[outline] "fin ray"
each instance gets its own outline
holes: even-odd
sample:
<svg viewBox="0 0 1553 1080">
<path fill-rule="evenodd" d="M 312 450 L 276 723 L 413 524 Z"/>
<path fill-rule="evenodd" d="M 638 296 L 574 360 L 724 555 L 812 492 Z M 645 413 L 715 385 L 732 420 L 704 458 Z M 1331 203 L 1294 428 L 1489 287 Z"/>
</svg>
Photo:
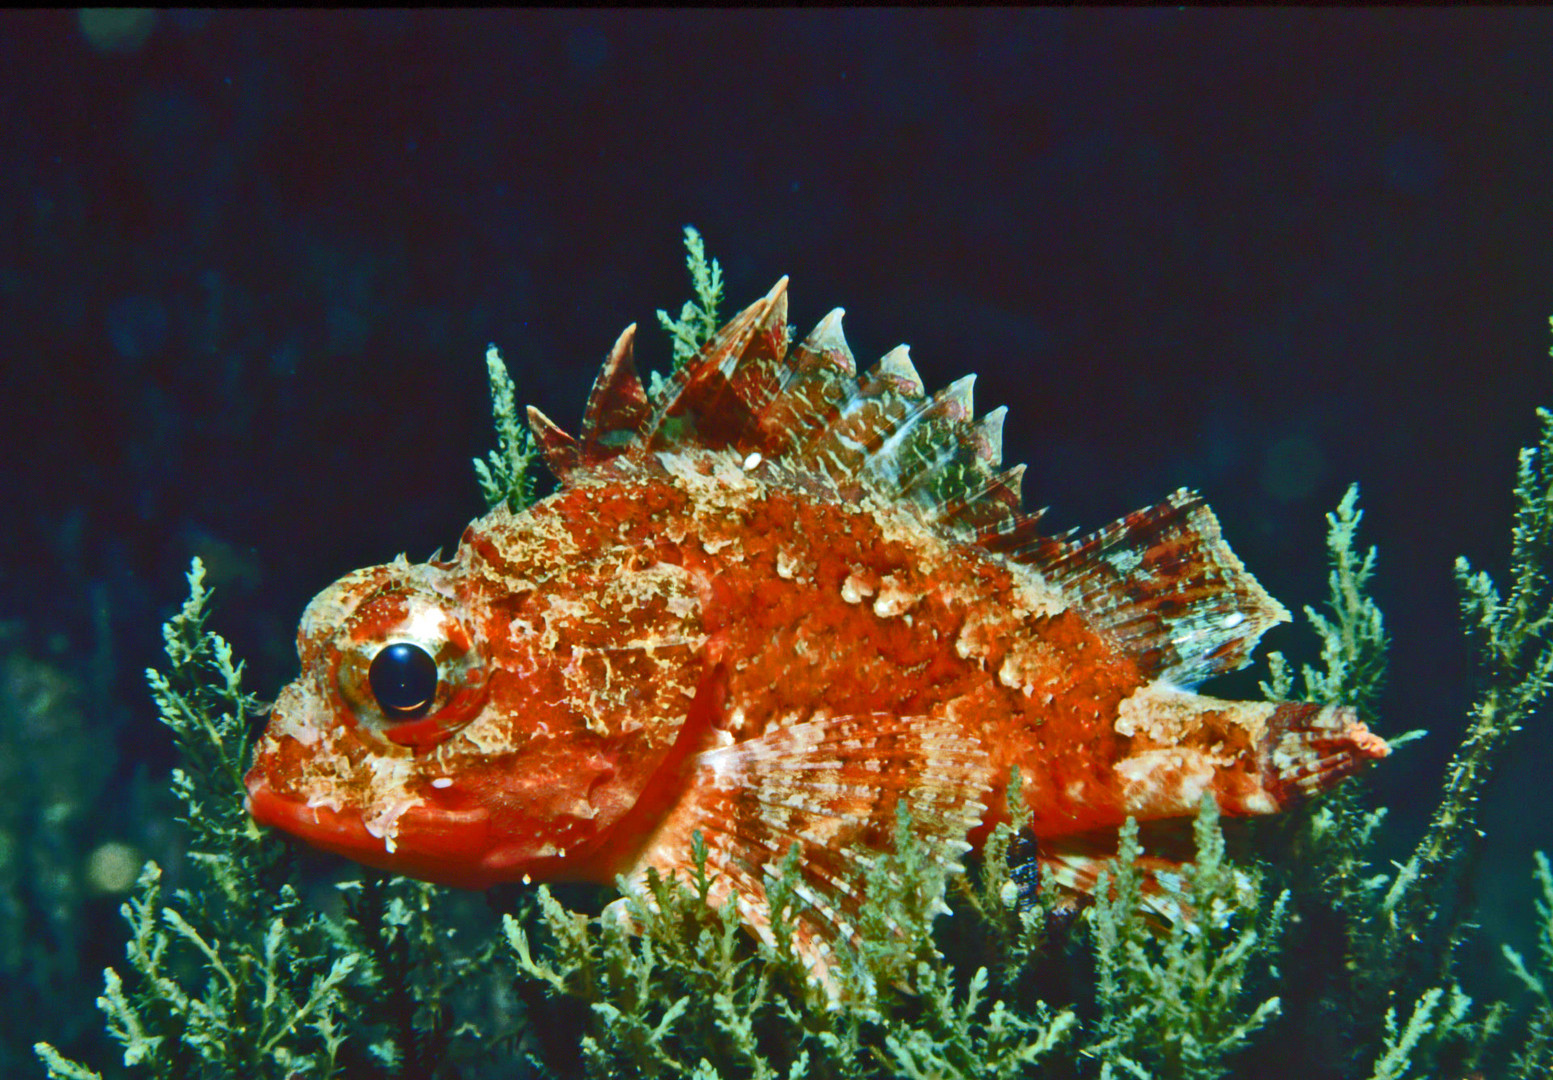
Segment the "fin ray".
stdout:
<svg viewBox="0 0 1553 1080">
<path fill-rule="evenodd" d="M 583 464 L 595 464 L 622 453 L 638 441 L 640 429 L 650 416 L 651 408 L 634 364 L 634 339 L 636 328 L 634 322 L 624 330 L 613 347 L 593 385 L 585 410 L 580 431 L 580 459 Z"/>
<path fill-rule="evenodd" d="M 580 463 L 577 442 L 536 407 L 531 405 L 527 409 L 527 418 L 534 441 L 552 474 L 564 485 Z"/>
</svg>

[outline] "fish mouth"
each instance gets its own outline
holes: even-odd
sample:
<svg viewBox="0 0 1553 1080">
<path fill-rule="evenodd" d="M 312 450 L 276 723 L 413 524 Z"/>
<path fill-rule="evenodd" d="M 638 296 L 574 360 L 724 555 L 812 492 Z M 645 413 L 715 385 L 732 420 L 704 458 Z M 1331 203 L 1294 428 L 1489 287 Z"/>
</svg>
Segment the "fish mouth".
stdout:
<svg viewBox="0 0 1553 1080">
<path fill-rule="evenodd" d="M 358 810 L 314 806 L 276 791 L 257 768 L 247 776 L 245 807 L 256 822 L 285 831 L 316 847 L 370 866 L 457 888 L 483 889 L 507 878 L 480 865 L 492 847 L 489 811 L 482 807 L 452 808 L 423 804 L 410 807 L 394 821 L 390 832 L 374 835 Z"/>
</svg>

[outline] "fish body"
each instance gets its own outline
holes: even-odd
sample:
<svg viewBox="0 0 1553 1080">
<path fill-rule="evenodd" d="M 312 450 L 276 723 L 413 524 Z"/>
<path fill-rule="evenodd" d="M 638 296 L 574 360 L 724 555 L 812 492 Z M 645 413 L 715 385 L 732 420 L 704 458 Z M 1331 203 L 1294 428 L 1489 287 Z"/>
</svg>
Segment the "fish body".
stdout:
<svg viewBox="0 0 1553 1080">
<path fill-rule="evenodd" d="M 1015 768 L 1049 879 L 1077 893 L 1094 880 L 1078 840 L 1126 821 L 1191 815 L 1209 791 L 1227 814 L 1273 813 L 1388 751 L 1346 707 L 1221 701 L 1189 689 L 1209 676 L 1244 665 L 1259 636 L 1287 614 L 1239 564 L 1203 501 L 1186 490 L 1082 539 L 1042 536 L 1019 505 L 1020 468 L 1000 470 L 1002 410 L 974 420 L 968 379 L 929 397 L 901 347 L 858 378 L 835 312 L 794 349 L 787 345 L 785 280 L 717 334 L 654 403 L 633 370 L 629 329 L 604 364 L 576 440 L 531 409 L 531 424 L 560 490 L 518 514 L 503 507 L 469 526 L 450 560 L 364 568 L 328 588 L 308 606 L 297 635 L 303 674 L 280 694 L 247 780 L 254 817 L 366 864 L 472 889 L 510 880 L 614 880 L 690 868 L 693 835 L 703 836 L 718 903 L 733 902 L 753 931 L 765 932 L 764 887 L 795 845 L 812 947 L 848 933 L 868 867 L 890 844 L 902 800 L 927 847 L 950 868 L 999 821 Z"/>
</svg>

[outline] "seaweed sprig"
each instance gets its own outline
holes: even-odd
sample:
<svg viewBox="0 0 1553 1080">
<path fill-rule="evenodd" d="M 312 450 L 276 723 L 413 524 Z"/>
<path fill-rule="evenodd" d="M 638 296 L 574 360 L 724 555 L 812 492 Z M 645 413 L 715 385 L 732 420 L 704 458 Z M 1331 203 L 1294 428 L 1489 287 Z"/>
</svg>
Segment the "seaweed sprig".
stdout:
<svg viewBox="0 0 1553 1080">
<path fill-rule="evenodd" d="M 1328 588 L 1328 616 L 1307 604 L 1303 611 L 1321 643 L 1322 670 L 1305 663 L 1301 669 L 1301 688 L 1295 693 L 1295 680 L 1281 651 L 1268 653 L 1269 679 L 1261 687 L 1271 700 L 1301 699 L 1354 706 L 1365 716 L 1372 716 L 1384 686 L 1390 640 L 1381 611 L 1369 592 L 1378 557 L 1373 545 L 1360 554 L 1355 543 L 1364 512 L 1358 508 L 1359 486 L 1351 483 L 1334 511 L 1327 514 Z"/>
<path fill-rule="evenodd" d="M 129 980 L 110 967 L 98 1005 L 106 1015 L 108 1031 L 123 1047 L 125 1066 L 141 1066 L 162 1078 L 287 1075 L 300 1069 L 318 1077 L 335 1076 L 344 1033 L 342 986 L 362 957 L 331 942 L 320 917 L 305 910 L 293 885 L 279 873 L 277 855 L 242 809 L 243 769 L 249 750 L 249 718 L 257 703 L 241 686 L 242 664 L 234 662 L 229 643 L 205 627 L 210 594 L 204 585 L 204 568 L 196 557 L 188 574 L 189 598 L 162 630 L 169 669 L 147 672 L 161 721 L 171 728 L 184 765 L 173 773 L 173 789 L 185 808 L 181 819 L 190 836 L 190 886 L 164 900 L 161 868 L 148 862 L 132 899 L 121 909 L 132 930 L 127 949 Z M 83 1078 L 96 1074 L 41 1042 L 36 1049 L 53 1077 Z"/>
<path fill-rule="evenodd" d="M 476 458 L 472 462 L 482 494 L 490 511 L 504 504 L 515 514 L 535 502 L 536 483 L 533 467 L 538 457 L 538 450 L 526 425 L 521 422 L 517 412 L 515 386 L 496 346 L 492 344 L 486 350 L 486 364 L 492 398 L 494 423 L 498 447 L 488 453 L 486 462 Z"/>
<path fill-rule="evenodd" d="M 1303 612 L 1320 643 L 1321 668 L 1304 663 L 1296 681 L 1282 652 L 1268 653 L 1269 679 L 1260 685 L 1270 700 L 1307 700 L 1355 707 L 1371 723 L 1385 682 L 1390 642 L 1381 611 L 1370 593 L 1378 557 L 1373 545 L 1360 552 L 1356 544 L 1363 511 L 1358 507 L 1359 485 L 1350 484 L 1334 511 L 1327 514 L 1328 590 L 1327 615 L 1306 604 Z M 1298 814 L 1293 842 L 1301 877 L 1309 880 L 1335 913 L 1351 921 L 1366 919 L 1376 892 L 1385 887 L 1387 876 L 1370 872 L 1371 844 L 1387 813 L 1384 807 L 1366 808 L 1361 785 L 1349 782 L 1341 784 Z M 1393 749 L 1423 735 L 1416 731 L 1389 738 Z"/>
<path fill-rule="evenodd" d="M 715 258 L 708 260 L 701 235 L 693 226 L 685 226 L 684 233 L 688 269 L 691 275 L 694 299 L 684 303 L 678 318 L 672 318 L 661 308 L 656 314 L 660 325 L 671 339 L 673 363 L 671 375 L 677 372 L 697 354 L 705 343 L 714 335 L 720 324 L 719 308 L 723 299 L 723 280 L 721 266 Z"/>
<path fill-rule="evenodd" d="M 1542 703 L 1553 677 L 1553 589 L 1548 572 L 1553 563 L 1553 412 L 1537 409 L 1541 430 L 1539 446 L 1521 449 L 1518 462 L 1508 595 L 1503 595 L 1485 570 L 1474 572 L 1465 558 L 1457 558 L 1455 573 L 1467 635 L 1477 649 L 1484 684 L 1471 707 L 1467 733 L 1448 767 L 1443 796 L 1425 833 L 1389 885 L 1380 907 L 1384 922 L 1377 954 L 1389 960 L 1393 970 L 1445 974 L 1467 903 L 1459 888 L 1482 846 L 1476 815 L 1483 791 L 1505 745 Z"/>
<path fill-rule="evenodd" d="M 1553 870 L 1545 853 L 1538 851 L 1535 855 L 1534 878 L 1541 892 L 1536 902 L 1538 953 L 1534 972 L 1520 954 L 1507 944 L 1501 948 L 1513 972 L 1532 995 L 1532 1011 L 1527 1024 L 1526 1036 L 1511 1061 L 1509 1076 L 1516 1080 L 1532 1080 L 1553 1075 Z"/>
<path fill-rule="evenodd" d="M 911 830 L 909 814 L 898 817 L 894 849 L 877 859 L 857 921 L 860 943 L 839 942 L 826 978 L 815 978 L 793 947 L 801 872 L 791 851 L 767 889 L 770 937 L 745 935 L 733 904 L 713 905 L 714 878 L 698 838 L 689 880 L 649 872 L 641 884 L 623 883 L 622 906 L 593 920 L 568 910 L 541 886 L 538 911 L 548 950 L 537 955 L 528 930 L 510 915 L 504 924 L 521 983 L 537 984 L 584 1005 L 578 1057 L 549 1061 L 551 1069 L 597 1077 L 618 1075 L 626 1067 L 641 1076 L 752 1077 L 999 1077 L 1023 1075 L 1028 1067 L 1047 1060 L 1069 1040 L 1078 1020 L 1074 1012 L 1037 1002 L 1027 1007 L 990 994 L 991 975 L 985 966 L 962 978 L 934 945 L 930 924 L 941 908 L 942 870 Z"/>
<path fill-rule="evenodd" d="M 1253 987 L 1276 980 L 1275 958 L 1290 896 L 1284 891 L 1267 904 L 1258 879 L 1226 858 L 1217 804 L 1206 794 L 1195 823 L 1196 859 L 1182 869 L 1179 885 L 1161 873 L 1151 883 L 1137 862 L 1142 853 L 1136 820 L 1122 827 L 1117 859 L 1100 877 L 1091 914 L 1097 968 L 1095 1037 L 1082 1053 L 1102 1062 L 1102 1076 L 1116 1072 L 1143 1080 L 1215 1080 L 1228 1074 L 1236 1055 L 1282 1011 L 1280 997 L 1252 993 Z M 1144 891 L 1158 889 L 1175 912 L 1164 934 L 1151 925 Z"/>
</svg>

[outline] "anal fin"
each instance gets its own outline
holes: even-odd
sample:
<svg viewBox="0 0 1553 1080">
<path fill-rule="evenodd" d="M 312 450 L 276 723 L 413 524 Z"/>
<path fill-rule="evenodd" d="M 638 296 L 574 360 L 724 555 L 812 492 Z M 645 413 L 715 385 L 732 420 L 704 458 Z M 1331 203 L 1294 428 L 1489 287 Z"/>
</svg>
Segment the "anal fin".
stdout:
<svg viewBox="0 0 1553 1080">
<path fill-rule="evenodd" d="M 1017 881 L 1033 881 L 1039 868 L 1040 899 L 1050 910 L 1071 910 L 1094 900 L 1102 874 L 1114 881 L 1117 871 L 1117 832 L 1108 830 L 1102 834 L 1083 834 L 1040 843 L 1032 865 L 1010 867 L 1011 876 Z M 1141 911 L 1158 925 L 1190 924 L 1197 915 L 1188 899 L 1190 889 L 1185 872 L 1190 866 L 1190 852 L 1172 852 L 1166 855 L 1138 854 L 1132 865 L 1139 877 L 1139 902 Z M 1255 876 L 1244 870 L 1231 867 L 1235 892 L 1249 902 L 1256 892 Z M 1029 901 L 1021 884 L 1021 902 Z"/>
</svg>

